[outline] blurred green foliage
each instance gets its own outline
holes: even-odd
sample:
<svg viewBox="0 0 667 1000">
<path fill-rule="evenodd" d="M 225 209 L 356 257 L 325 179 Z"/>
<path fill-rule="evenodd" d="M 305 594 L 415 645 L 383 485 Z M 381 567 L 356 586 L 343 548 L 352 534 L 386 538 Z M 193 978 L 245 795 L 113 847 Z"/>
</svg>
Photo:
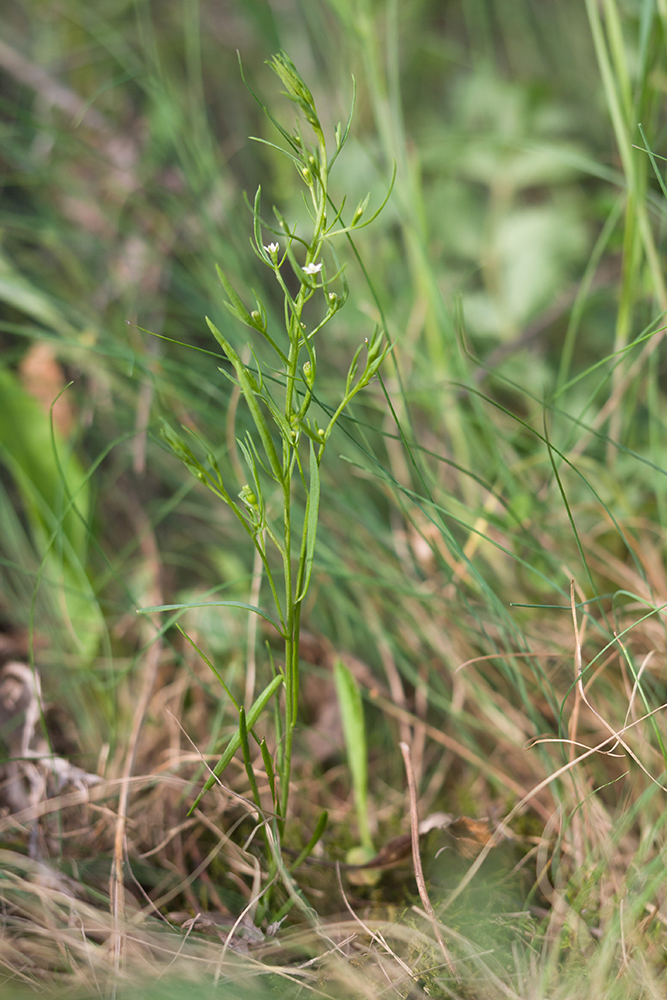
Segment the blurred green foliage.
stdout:
<svg viewBox="0 0 667 1000">
<path fill-rule="evenodd" d="M 480 738 L 452 705 L 452 672 L 467 654 L 528 650 L 527 632 L 544 619 L 509 603 L 568 605 L 571 574 L 584 580 L 588 601 L 621 587 L 608 562 L 587 558 L 581 538 L 606 524 L 612 538 L 605 549 L 645 582 L 648 575 L 619 521 L 631 516 L 665 524 L 665 404 L 660 340 L 639 340 L 666 308 L 660 264 L 665 206 L 636 126 L 640 120 L 657 155 L 664 151 L 664 11 L 652 2 L 583 4 L 576 0 L 469 0 L 268 2 L 77 0 L 7 2 L 0 53 L 0 333 L 3 365 L 1 611 L 5 621 L 28 628 L 39 606 L 40 656 L 61 685 L 79 684 L 76 668 L 94 666 L 102 725 L 112 730 L 116 711 L 106 694 L 148 640 L 131 617 L 150 586 L 144 539 L 152 531 L 158 545 L 163 600 L 192 603 L 203 587 L 247 599 L 253 567 L 231 520 L 182 474 L 155 434 L 161 415 L 189 424 L 214 444 L 223 475 L 243 486 L 236 443 L 246 428 L 203 321 L 205 313 L 242 350 L 214 270 L 217 262 L 247 302 L 263 278 L 248 243 L 251 214 L 243 197 L 261 181 L 266 202 L 296 220 L 305 212 L 290 165 L 248 136 L 277 139 L 241 79 L 237 50 L 247 79 L 272 109 L 285 107 L 264 61 L 282 46 L 312 88 L 327 131 L 347 113 L 354 75 L 359 90 L 352 135 L 340 163 L 346 190 L 380 204 L 395 163 L 397 182 L 388 208 L 345 257 L 352 303 L 322 343 L 320 365 L 340 378 L 354 346 L 383 314 L 395 347 L 396 366 L 340 427 L 336 460 L 323 475 L 321 544 L 305 615 L 308 627 L 383 671 L 378 637 L 385 627 L 396 673 L 410 691 L 426 686 L 429 704 L 472 746 Z M 507 685 L 538 733 L 563 697 L 536 662 L 501 660 L 477 703 L 492 713 L 494 691 Z M 48 346 L 75 417 L 67 432 L 49 430 L 48 403 L 29 401 L 25 370 L 35 345 Z M 235 676 L 242 672 L 244 632 L 224 619 L 211 631 L 210 644 Z M 441 640 L 454 617 L 469 630 L 459 643 Z M 386 728 L 371 736 L 370 755 L 387 748 L 391 738 Z M 614 632 L 608 603 L 594 625 L 607 638 Z M 271 325 L 281 304 L 262 286 Z M 388 753 L 386 777 L 400 781 L 400 762 Z"/>
<path fill-rule="evenodd" d="M 322 523 L 304 625 L 368 669 L 358 690 L 372 702 L 384 684 L 401 711 L 416 710 L 432 728 L 420 762 L 425 802 L 470 812 L 515 802 L 518 780 L 535 783 L 567 759 L 561 746 L 525 746 L 539 733 L 564 736 L 574 724 L 570 580 L 575 579 L 588 694 L 613 727 L 623 727 L 638 703 L 653 710 L 667 699 L 660 667 L 666 646 L 660 615 L 642 616 L 667 602 L 664 568 L 667 518 L 667 415 L 663 345 L 665 201 L 638 124 L 658 157 L 665 156 L 666 14 L 665 0 L 280 0 L 5 0 L 0 17 L 0 621 L 33 637 L 50 698 L 68 703 L 89 755 L 124 732 L 135 705 L 125 686 L 156 632 L 142 631 L 133 611 L 142 604 L 195 603 L 206 593 L 249 601 L 252 559 L 230 516 L 184 476 L 156 433 L 163 416 L 191 427 L 212 443 L 226 481 L 244 483 L 236 441 L 247 429 L 202 317 L 207 314 L 240 353 L 245 345 L 226 310 L 216 263 L 246 302 L 260 286 L 272 327 L 281 307 L 248 245 L 252 215 L 243 196 L 257 189 L 291 221 L 305 214 L 291 166 L 250 135 L 273 143 L 277 137 L 242 82 L 237 51 L 247 80 L 280 119 L 285 104 L 264 61 L 285 48 L 312 90 L 327 133 L 346 115 L 355 74 L 358 98 L 351 137 L 339 164 L 352 207 L 371 189 L 370 209 L 381 203 L 395 164 L 396 184 L 388 208 L 343 257 L 352 297 L 319 349 L 323 410 L 355 346 L 384 316 L 397 363 L 341 424 L 322 483 Z M 665 994 L 627 984 L 622 974 L 642 951 L 664 895 L 659 792 L 631 762 L 628 782 L 606 754 L 586 761 L 585 779 L 564 778 L 551 789 L 567 849 L 539 862 L 557 889 L 584 856 L 588 877 L 568 883 L 569 922 L 558 926 L 539 989 L 564 998 Z M 218 615 L 201 609 L 188 620 L 242 699 L 249 651 L 258 648 L 257 670 L 271 676 L 265 642 L 227 607 Z M 371 704 L 363 707 L 369 766 L 368 812 L 404 785 L 395 732 Z M 560 935 L 581 965 L 589 959 L 593 935 L 571 913 L 593 905 L 598 886 L 612 916 L 583 914 L 601 941 L 595 975 L 559 977 Z M 656 774 L 664 767 L 655 730 L 648 722 L 627 737 Z M 508 966 L 515 925 L 490 906 Z M 206 733 L 214 750 L 226 708 L 222 704 Z M 198 676 L 181 704 L 188 711 L 208 681 Z M 620 636 L 627 646 L 600 665 Z M 399 827 L 391 804 L 380 822 Z"/>
</svg>

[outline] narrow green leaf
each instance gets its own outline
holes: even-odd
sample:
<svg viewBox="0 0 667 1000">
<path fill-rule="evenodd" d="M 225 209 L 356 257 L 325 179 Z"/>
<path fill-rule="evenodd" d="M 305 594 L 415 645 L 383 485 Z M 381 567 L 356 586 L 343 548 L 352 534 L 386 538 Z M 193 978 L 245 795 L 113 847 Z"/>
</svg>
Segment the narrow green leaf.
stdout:
<svg viewBox="0 0 667 1000">
<path fill-rule="evenodd" d="M 251 475 L 254 485 L 256 494 L 260 508 L 263 512 L 264 506 L 260 480 L 257 465 L 257 460 L 251 435 L 248 431 L 247 437 L 250 445 L 240 439 L 237 439 L 237 444 L 242 453 L 245 462 Z"/>
<path fill-rule="evenodd" d="M 330 172 L 334 162 L 342 149 L 348 137 L 350 131 L 356 100 L 356 79 L 352 74 L 352 97 L 350 111 L 345 129 L 342 135 L 340 123 L 337 124 L 335 131 L 336 150 L 330 160 L 328 168 L 328 172 Z"/>
<path fill-rule="evenodd" d="M 396 178 L 397 167 L 394 161 L 392 176 L 387 193 L 381 204 L 371 216 L 363 222 L 359 221 L 350 225 L 335 231 L 328 234 L 329 237 L 337 236 L 343 234 L 348 234 L 353 229 L 358 230 L 366 227 L 372 223 L 379 215 L 383 210 L 388 202 L 393 190 Z"/>
<path fill-rule="evenodd" d="M 216 263 L 216 272 L 226 294 L 230 301 L 231 311 L 240 319 L 249 326 L 253 326 L 252 318 L 249 312 L 240 298 L 218 265 Z"/>
<path fill-rule="evenodd" d="M 296 601 L 302 601 L 308 590 L 313 565 L 319 513 L 320 487 L 319 467 L 312 439 L 309 443 L 310 451 L 310 487 L 308 497 L 306 515 L 306 560 L 304 580 L 302 590 Z"/>
<path fill-rule="evenodd" d="M 354 213 L 351 225 L 355 226 L 362 216 L 368 206 L 370 199 L 370 191 L 363 200 L 358 204 L 357 208 Z"/>
<path fill-rule="evenodd" d="M 263 446 L 274 476 L 278 482 L 282 482 L 282 469 L 268 425 L 256 399 L 256 385 L 252 384 L 249 374 L 238 355 L 226 339 L 207 316 L 206 322 L 215 338 L 224 350 L 234 367 L 247 405 L 261 438 Z"/>
<path fill-rule="evenodd" d="M 212 671 L 218 680 L 237 711 L 239 711 L 239 705 L 217 669 L 198 646 L 179 624 L 175 622 L 175 626 L 181 633 Z"/>
<path fill-rule="evenodd" d="M 220 606 L 236 607 L 256 613 L 272 624 L 282 636 L 283 631 L 279 623 L 270 614 L 255 606 L 250 605 L 244 602 L 227 600 L 225 601 L 203 602 L 197 602 L 181 604 L 171 604 L 137 609 L 137 613 L 142 614 L 156 613 L 166 611 L 185 610 L 191 608 Z"/>
<path fill-rule="evenodd" d="M 394 160 L 391 180 L 387 193 L 381 204 L 371 216 L 364 222 L 356 226 L 357 229 L 364 228 L 371 224 L 382 212 L 390 198 L 395 184 L 397 171 L 397 165 Z M 368 200 L 367 198 L 364 207 L 366 207 Z"/>
<path fill-rule="evenodd" d="M 666 186 L 659 168 L 656 161 L 656 157 L 648 142 L 645 132 L 641 123 L 639 123 L 638 128 L 642 138 L 646 152 L 647 152 L 657 180 L 661 188 L 663 195 L 667 200 L 667 186 Z"/>
<path fill-rule="evenodd" d="M 241 734 L 237 731 L 231 738 L 220 760 L 207 780 L 189 811 L 188 815 L 192 814 L 206 792 L 214 785 L 216 780 L 224 771 L 241 745 Z M 258 697 L 251 708 L 246 721 L 246 729 L 252 729 L 271 697 L 284 682 L 281 674 L 272 679 L 270 683 Z"/>
<path fill-rule="evenodd" d="M 275 771 L 272 758 L 267 746 L 265 738 L 261 738 L 260 749 L 273 803 L 275 809 L 276 805 L 275 776 Z"/>
<path fill-rule="evenodd" d="M 284 738 L 283 720 L 280 709 L 279 699 L 275 699 L 273 707 L 274 709 L 274 727 L 276 746 L 276 765 L 280 775 L 284 766 L 285 743 Z M 266 652 L 269 660 L 272 672 L 276 676 L 284 677 L 284 673 L 276 667 L 272 651 L 268 641 L 265 641 Z M 280 812 L 280 802 L 278 798 L 277 811 Z"/>
<path fill-rule="evenodd" d="M 341 714 L 347 756 L 351 774 L 361 843 L 364 847 L 372 847 L 372 842 L 368 822 L 367 798 L 368 776 L 366 734 L 362 700 L 360 690 L 356 680 L 348 668 L 338 658 L 334 666 L 334 677 Z"/>
<path fill-rule="evenodd" d="M 229 360 L 233 364 L 238 376 L 240 370 L 244 369 L 241 359 L 230 343 L 208 317 L 205 317 L 206 323 L 219 344 L 223 349 Z"/>
<path fill-rule="evenodd" d="M 242 705 L 239 711 L 239 730 L 238 730 L 245 768 L 256 805 L 261 811 L 261 801 L 258 787 L 251 759 L 245 710 Z"/>
<path fill-rule="evenodd" d="M 261 190 L 261 184 L 257 189 L 254 202 L 253 211 L 254 233 L 256 243 L 258 250 L 263 246 L 262 242 L 260 210 Z"/>
<path fill-rule="evenodd" d="M 350 364 L 347 377 L 345 394 L 348 395 L 355 379 L 358 368 L 358 360 L 362 350 L 365 345 L 361 344 L 357 349 Z"/>
<path fill-rule="evenodd" d="M 249 136 L 249 139 L 270 147 L 276 150 L 294 163 L 299 170 L 302 166 L 302 160 L 298 157 L 274 143 L 260 137 L 254 136 Z M 283 235 L 282 233 L 276 235 Z"/>
<path fill-rule="evenodd" d="M 289 444 L 293 443 L 292 428 L 277 405 L 267 392 L 263 397 L 264 402 L 269 410 L 276 425 L 279 429 L 284 440 Z"/>
<path fill-rule="evenodd" d="M 268 109 L 254 92 L 246 80 L 243 70 L 240 53 L 237 53 L 238 57 L 240 71 L 243 82 L 259 106 L 267 117 L 277 129 L 290 146 L 298 153 L 299 149 L 294 139 L 273 116 Z M 279 147 L 274 147 L 283 152 Z"/>
<path fill-rule="evenodd" d="M 241 314 L 237 308 L 229 302 L 225 302 L 224 305 L 233 316 L 237 319 L 244 323 L 248 323 L 247 322 L 243 314 Z"/>
<path fill-rule="evenodd" d="M 319 430 L 316 425 L 311 425 L 310 419 L 300 420 L 299 425 L 300 429 L 311 441 L 320 446 L 323 442 L 321 437 L 319 434 Z"/>
<path fill-rule="evenodd" d="M 326 828 L 328 820 L 328 812 L 324 809 L 319 818 L 316 827 L 311 837 L 294 862 L 290 866 L 289 870 L 292 871 L 298 867 L 311 853 L 313 849 L 322 836 Z"/>
</svg>

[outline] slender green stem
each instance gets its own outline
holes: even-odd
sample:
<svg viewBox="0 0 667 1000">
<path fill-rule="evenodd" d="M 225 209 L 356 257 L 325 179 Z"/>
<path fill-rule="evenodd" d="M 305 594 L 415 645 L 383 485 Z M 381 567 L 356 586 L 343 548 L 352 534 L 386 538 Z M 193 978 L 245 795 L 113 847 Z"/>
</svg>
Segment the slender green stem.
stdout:
<svg viewBox="0 0 667 1000">
<path fill-rule="evenodd" d="M 370 339 L 365 372 L 355 381 L 361 347 L 354 355 L 340 405 L 336 408 L 325 433 L 305 419 L 312 402 L 317 363 L 314 339 L 335 314 L 347 298 L 347 288 L 337 256 L 333 253 L 334 269 L 329 280 L 321 256 L 334 224 L 341 223 L 343 233 L 358 225 L 369 198 L 356 211 L 350 227 L 343 225 L 342 210 L 333 209 L 335 217 L 327 229 L 329 163 L 325 140 L 310 91 L 287 56 L 281 52 L 270 62 L 315 133 L 315 146 L 306 146 L 299 127 L 290 134 L 266 111 L 288 145 L 287 157 L 298 167 L 310 193 L 313 229 L 310 239 L 303 238 L 275 209 L 275 215 L 288 243 L 281 251 L 278 242 L 263 246 L 263 231 L 279 234 L 263 222 L 260 212 L 261 187 L 254 200 L 254 247 L 259 259 L 270 266 L 283 293 L 285 330 L 290 344 L 284 350 L 267 326 L 267 311 L 256 296 L 257 307 L 251 313 L 220 268 L 217 272 L 228 299 L 228 307 L 235 318 L 264 338 L 279 360 L 284 378 L 282 402 L 275 399 L 263 375 L 261 362 L 251 346 L 256 369 L 250 370 L 224 334 L 208 319 L 210 329 L 232 367 L 254 425 L 242 447 L 252 485 L 242 486 L 239 505 L 224 485 L 216 462 L 214 478 L 188 446 L 167 429 L 168 442 L 193 473 L 232 509 L 259 553 L 277 613 L 284 645 L 284 667 L 265 691 L 267 702 L 284 683 L 284 710 L 276 703 L 276 759 L 267 770 L 276 817 L 274 829 L 279 839 L 283 837 L 288 810 L 293 740 L 298 711 L 301 610 L 312 572 L 320 492 L 319 464 L 333 425 L 355 394 L 368 383 L 384 356 L 377 333 Z M 223 770 L 240 744 L 258 809 L 261 802 L 251 763 L 248 737 L 252 720 L 240 714 L 238 741 L 233 737 L 215 773 Z M 282 540 L 277 520 L 269 519 L 263 489 L 264 476 L 282 489 Z M 318 322 L 307 332 L 303 320 L 306 304 L 321 292 L 325 306 Z M 279 597 L 279 584 L 266 551 L 266 539 L 271 539 L 282 559 L 284 597 Z M 293 484 L 300 486 L 305 502 L 303 524 L 298 528 L 293 517 Z M 280 270 L 286 261 L 300 280 L 298 293 L 293 297 Z M 299 451 L 302 437 L 309 439 L 310 463 L 307 471 Z M 340 125 L 336 133 L 336 158 L 349 132 L 349 124 L 341 141 Z M 329 284 L 341 279 L 343 297 L 329 292 Z M 303 266 L 295 257 L 294 246 L 306 249 Z M 301 355 L 308 355 L 302 374 L 299 368 Z M 274 774 L 279 778 L 279 790 L 274 787 Z M 262 751 L 266 767 L 268 749 Z M 271 878 L 277 866 L 271 863 Z M 298 547 L 298 559 L 291 560 Z"/>
<path fill-rule="evenodd" d="M 285 632 L 285 621 L 282 608 L 271 569 L 264 548 L 259 541 L 259 534 L 254 539 L 256 549 L 260 556 L 278 615 L 280 623 Z"/>
</svg>

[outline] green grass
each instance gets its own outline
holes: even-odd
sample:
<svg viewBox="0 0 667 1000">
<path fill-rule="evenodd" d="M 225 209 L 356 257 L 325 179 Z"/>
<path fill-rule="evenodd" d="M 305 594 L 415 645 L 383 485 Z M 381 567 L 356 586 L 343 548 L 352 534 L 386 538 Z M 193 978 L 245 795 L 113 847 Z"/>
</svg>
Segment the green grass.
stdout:
<svg viewBox="0 0 667 1000">
<path fill-rule="evenodd" d="M 206 993 L 220 977 L 231 995 L 262 995 L 380 996 L 390 979 L 402 996 L 560 998 L 664 995 L 664 867 L 666 518 L 664 287 L 665 3 L 467 0 L 449 4 L 337 0 L 287 4 L 65 0 L 56 11 L 33 1 L 2 10 L 3 39 L 22 59 L 0 50 L 0 346 L 0 618 L 19 652 L 40 669 L 55 750 L 112 780 L 134 775 L 125 803 L 115 784 L 89 806 L 65 804 L 41 820 L 41 854 L 62 881 L 46 880 L 28 856 L 30 819 L 2 818 L 3 989 L 105 995 L 169 995 L 171 975 Z M 330 197 L 350 215 L 369 190 L 371 208 L 382 203 L 395 168 L 393 195 L 377 221 L 337 247 L 351 295 L 317 344 L 319 427 L 336 406 L 353 351 L 379 325 L 394 345 L 381 374 L 339 420 L 320 471 L 319 525 L 310 587 L 301 607 L 300 701 L 294 723 L 289 813 L 280 863 L 265 863 L 252 797 L 272 808 L 265 756 L 250 739 L 191 818 L 186 815 L 207 775 L 239 728 L 238 715 L 213 674 L 167 615 L 137 617 L 137 607 L 229 602 L 185 611 L 177 621 L 216 668 L 238 704 L 249 707 L 285 659 L 274 629 L 238 605 L 272 606 L 251 542 L 230 510 L 184 473 L 159 436 L 161 419 L 193 429 L 210 444 L 231 498 L 248 480 L 239 443 L 254 424 L 237 390 L 222 374 L 205 315 L 241 357 L 248 337 L 227 310 L 216 263 L 245 304 L 260 296 L 270 331 L 281 331 L 284 298 L 250 245 L 253 194 L 261 182 L 265 217 L 274 203 L 290 224 L 307 220 L 294 170 L 267 145 L 281 138 L 245 88 L 238 67 L 278 121 L 294 115 L 264 61 L 283 47 L 312 91 L 328 143 L 358 90 L 350 137 L 331 176 Z M 362 842 L 381 848 L 410 830 L 400 740 L 410 743 L 422 818 L 436 811 L 508 824 L 510 833 L 474 863 L 461 840 L 437 830 L 421 840 L 427 887 L 458 974 L 452 976 L 419 901 L 409 857 L 371 886 L 340 872 L 351 915 L 331 864 Z M 125 925 L 112 925 L 108 884 L 114 856 L 126 869 Z M 267 711 L 255 727 L 271 754 L 280 753 L 282 717 Z M 345 736 L 336 704 L 334 665 L 341 659 L 350 693 Z M 310 862 L 286 872 L 312 836 L 325 809 L 329 824 Z M 242 925 L 265 936 L 239 955 L 233 923 L 247 909 Z M 223 931 L 182 930 L 184 919 L 218 913 Z M 267 935 L 268 913 L 285 913 L 298 895 L 276 937 Z M 278 377 L 268 352 L 253 342 L 268 379 Z M 268 518 L 281 513 L 267 492 Z"/>
</svg>

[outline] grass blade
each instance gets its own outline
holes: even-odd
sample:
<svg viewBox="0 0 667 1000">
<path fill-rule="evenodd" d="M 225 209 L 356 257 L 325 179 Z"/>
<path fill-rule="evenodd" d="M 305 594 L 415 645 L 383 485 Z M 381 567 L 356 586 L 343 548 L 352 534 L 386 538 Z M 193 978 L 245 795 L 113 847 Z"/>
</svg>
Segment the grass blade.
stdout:
<svg viewBox="0 0 667 1000">
<path fill-rule="evenodd" d="M 189 817 L 199 804 L 204 794 L 215 784 L 215 780 L 222 774 L 241 745 L 241 737 L 238 730 L 230 740 L 220 760 L 207 780 L 198 796 L 188 812 Z M 257 698 L 247 716 L 247 729 L 251 730 L 256 723 L 263 710 L 273 695 L 283 683 L 283 675 L 277 675 Z"/>
</svg>

